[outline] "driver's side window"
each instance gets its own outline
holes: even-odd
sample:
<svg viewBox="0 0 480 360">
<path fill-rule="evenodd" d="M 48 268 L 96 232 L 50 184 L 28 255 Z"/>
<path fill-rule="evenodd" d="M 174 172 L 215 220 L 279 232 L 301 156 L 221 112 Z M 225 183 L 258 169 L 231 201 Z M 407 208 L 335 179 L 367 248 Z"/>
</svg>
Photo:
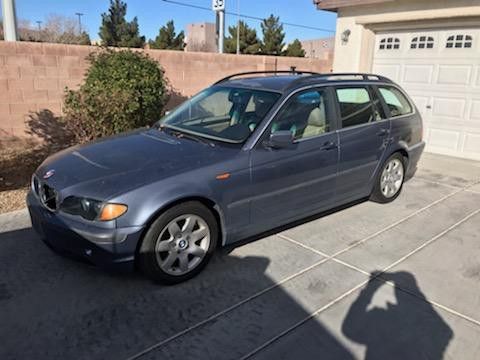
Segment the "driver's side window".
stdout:
<svg viewBox="0 0 480 360">
<path fill-rule="evenodd" d="M 307 90 L 293 96 L 287 103 L 272 122 L 271 133 L 278 131 L 286 130 L 291 131 L 295 140 L 317 136 L 329 131 L 330 125 L 327 117 L 326 100 L 326 91 L 316 89 L 314 90 Z"/>
</svg>

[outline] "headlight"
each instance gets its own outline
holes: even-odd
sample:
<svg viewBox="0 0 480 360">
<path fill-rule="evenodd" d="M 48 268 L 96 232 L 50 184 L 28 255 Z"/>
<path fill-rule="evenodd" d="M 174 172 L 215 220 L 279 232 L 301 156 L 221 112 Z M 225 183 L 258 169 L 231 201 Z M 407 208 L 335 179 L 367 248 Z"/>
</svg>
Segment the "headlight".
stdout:
<svg viewBox="0 0 480 360">
<path fill-rule="evenodd" d="M 64 199 L 60 207 L 60 210 L 71 215 L 78 215 L 88 220 L 92 220 L 109 221 L 117 218 L 124 214 L 127 210 L 127 206 L 122 204 L 118 204 L 104 203 L 100 201 L 92 199 L 73 196 L 70 196 Z"/>
</svg>

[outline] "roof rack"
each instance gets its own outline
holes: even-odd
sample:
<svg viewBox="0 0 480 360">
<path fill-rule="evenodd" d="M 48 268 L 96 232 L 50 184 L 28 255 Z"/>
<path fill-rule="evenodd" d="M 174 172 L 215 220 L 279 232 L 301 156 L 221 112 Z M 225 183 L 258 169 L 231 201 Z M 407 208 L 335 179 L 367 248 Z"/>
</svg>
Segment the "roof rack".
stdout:
<svg viewBox="0 0 480 360">
<path fill-rule="evenodd" d="M 386 81 L 390 82 L 391 80 L 383 76 L 375 74 L 367 73 L 325 73 L 323 74 L 319 74 L 320 77 L 349 77 L 359 77 L 363 78 L 361 80 L 370 80 Z"/>
<path fill-rule="evenodd" d="M 391 83 L 393 82 L 391 80 L 383 76 L 374 74 L 364 73 L 318 73 L 306 78 L 299 78 L 287 85 L 284 89 L 295 87 L 300 82 L 314 79 L 313 80 L 317 79 L 318 80 L 330 78 L 355 77 L 358 79 L 353 79 L 353 81 L 357 80 L 358 81 L 375 81 Z M 347 80 L 346 78 L 342 80 Z"/>
<path fill-rule="evenodd" d="M 230 75 L 221 79 L 214 83 L 214 85 L 216 85 L 222 83 L 231 79 L 235 77 L 247 75 L 266 74 L 275 74 L 273 75 L 282 74 L 303 75 L 303 74 L 312 75 L 322 75 L 322 74 L 315 72 L 299 70 L 296 70 L 296 67 L 291 67 L 291 69 L 289 70 L 282 70 L 260 71 L 255 71 L 243 72 Z"/>
</svg>

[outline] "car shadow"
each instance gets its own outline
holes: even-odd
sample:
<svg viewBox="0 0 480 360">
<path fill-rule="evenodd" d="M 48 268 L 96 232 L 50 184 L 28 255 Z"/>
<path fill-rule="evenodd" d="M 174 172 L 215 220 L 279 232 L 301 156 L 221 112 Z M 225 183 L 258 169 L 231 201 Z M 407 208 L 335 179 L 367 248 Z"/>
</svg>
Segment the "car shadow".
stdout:
<svg viewBox="0 0 480 360">
<path fill-rule="evenodd" d="M 128 358 L 197 324 L 210 318 L 208 322 L 147 354 L 146 358 L 191 359 L 234 359 L 239 358 L 311 314 L 288 292 L 281 286 L 263 294 L 259 300 L 252 300 L 232 309 L 232 305 L 238 304 L 260 292 L 275 286 L 276 282 L 268 274 L 270 260 L 263 256 L 242 256 L 237 252 L 219 253 L 199 276 L 187 282 L 174 286 L 162 286 L 155 284 L 136 273 L 119 275 L 105 272 L 93 266 L 56 255 L 41 242 L 31 228 L 0 233 L 0 317 L 1 359 L 25 358 L 46 359 L 66 358 L 85 359 L 109 359 Z M 382 282 L 372 279 L 351 306 L 343 322 L 342 330 L 345 337 L 367 347 L 367 359 L 404 359 L 417 358 L 440 359 L 454 333 L 429 304 L 396 289 L 397 304 L 385 310 L 368 310 L 368 306 Z M 314 318 L 257 354 L 253 358 L 298 359 L 353 359 L 352 349 L 345 346 L 347 340 L 334 334 L 319 321 Z M 413 275 L 406 273 L 385 274 L 385 280 L 406 282 L 421 295 Z M 325 281 L 329 279 L 308 279 L 314 282 Z M 217 317 L 225 309 L 233 310 Z M 315 287 L 314 291 L 322 291 L 323 287 Z"/>
<path fill-rule="evenodd" d="M 181 338 L 181 346 L 168 346 L 163 350 L 166 358 L 190 359 L 238 358 L 239 352 L 246 353 L 283 329 L 309 314 L 282 287 L 277 287 L 268 312 L 260 312 L 256 309 L 249 310 L 250 303 L 243 304 L 248 313 L 232 326 L 221 317 L 215 318 L 216 314 L 266 289 L 274 287 L 275 282 L 267 273 L 270 261 L 267 257 L 230 254 L 218 254 L 201 274 L 188 282 L 173 286 L 162 286 L 145 279 L 139 273 L 127 274 L 108 273 L 90 265 L 60 256 L 49 249 L 37 236 L 31 228 L 0 233 L 0 336 L 1 340 L 0 359 L 26 358 L 45 359 L 110 359 L 127 358 L 192 326 L 213 316 L 209 324 L 226 323 L 228 330 L 214 329 L 206 334 L 199 334 L 197 330 Z M 329 346 L 336 348 L 335 353 L 348 353 L 320 323 L 316 331 L 324 338 L 330 339 Z M 199 344 L 197 340 L 199 335 L 203 341 Z M 191 352 L 192 345 L 196 350 L 195 354 Z"/>
</svg>

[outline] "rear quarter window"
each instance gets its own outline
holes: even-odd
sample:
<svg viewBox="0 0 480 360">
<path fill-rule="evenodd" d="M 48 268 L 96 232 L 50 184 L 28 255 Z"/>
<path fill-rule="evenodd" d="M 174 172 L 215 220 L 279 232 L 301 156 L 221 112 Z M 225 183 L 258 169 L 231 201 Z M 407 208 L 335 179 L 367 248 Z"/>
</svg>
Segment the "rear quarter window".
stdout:
<svg viewBox="0 0 480 360">
<path fill-rule="evenodd" d="M 386 104 L 389 109 L 391 117 L 396 117 L 409 114 L 413 111 L 412 107 L 409 102 L 403 94 L 397 89 L 393 87 L 378 87 L 379 91 Z"/>
</svg>

